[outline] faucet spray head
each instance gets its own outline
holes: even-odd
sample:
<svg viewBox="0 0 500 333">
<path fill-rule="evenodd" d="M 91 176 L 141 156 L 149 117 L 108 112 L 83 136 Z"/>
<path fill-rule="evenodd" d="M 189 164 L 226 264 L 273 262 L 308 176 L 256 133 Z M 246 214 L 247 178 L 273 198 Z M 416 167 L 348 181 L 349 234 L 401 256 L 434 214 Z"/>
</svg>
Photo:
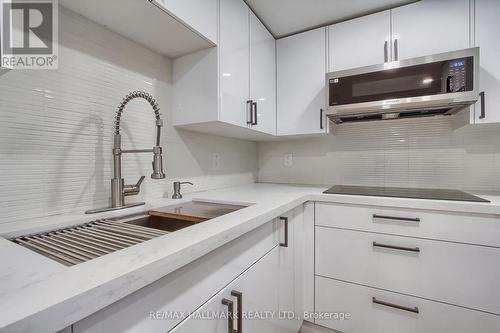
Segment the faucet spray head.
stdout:
<svg viewBox="0 0 500 333">
<path fill-rule="evenodd" d="M 151 175 L 152 180 L 153 179 L 163 179 L 165 178 L 165 174 L 163 171 L 162 153 L 162 149 L 160 146 L 157 146 L 153 147 L 153 163 L 152 161 L 153 172 Z"/>
</svg>

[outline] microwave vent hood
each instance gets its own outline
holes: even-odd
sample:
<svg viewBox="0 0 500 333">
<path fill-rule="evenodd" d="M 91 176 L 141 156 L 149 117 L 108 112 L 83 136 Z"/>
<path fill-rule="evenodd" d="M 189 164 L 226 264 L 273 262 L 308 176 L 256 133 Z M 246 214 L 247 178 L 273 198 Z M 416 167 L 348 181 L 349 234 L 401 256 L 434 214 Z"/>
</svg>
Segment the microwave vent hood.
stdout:
<svg viewBox="0 0 500 333">
<path fill-rule="evenodd" d="M 326 79 L 328 108 L 326 115 L 332 123 L 337 124 L 356 122 L 391 120 L 395 119 L 440 116 L 448 116 L 467 109 L 478 100 L 479 47 L 463 50 L 404 60 L 359 68 L 328 73 Z"/>
</svg>

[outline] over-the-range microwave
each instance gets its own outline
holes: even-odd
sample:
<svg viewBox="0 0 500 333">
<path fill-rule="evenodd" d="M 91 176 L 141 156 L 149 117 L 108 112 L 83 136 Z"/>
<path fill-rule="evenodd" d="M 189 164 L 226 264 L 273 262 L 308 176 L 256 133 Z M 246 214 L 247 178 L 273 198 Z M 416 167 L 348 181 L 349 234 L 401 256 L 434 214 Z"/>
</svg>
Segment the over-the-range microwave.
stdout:
<svg viewBox="0 0 500 333">
<path fill-rule="evenodd" d="M 478 97 L 479 47 L 433 55 L 347 70 L 333 72 L 326 74 L 327 94 L 327 117 L 336 124 L 348 122 L 365 121 L 453 114 L 466 108 L 477 101 Z"/>
</svg>

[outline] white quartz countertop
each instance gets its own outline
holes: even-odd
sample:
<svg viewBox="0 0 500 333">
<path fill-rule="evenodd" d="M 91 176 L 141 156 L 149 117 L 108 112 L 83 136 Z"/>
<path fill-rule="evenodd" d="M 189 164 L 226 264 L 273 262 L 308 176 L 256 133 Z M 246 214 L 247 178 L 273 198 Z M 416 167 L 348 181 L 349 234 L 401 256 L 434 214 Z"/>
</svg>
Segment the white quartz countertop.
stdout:
<svg viewBox="0 0 500 333">
<path fill-rule="evenodd" d="M 252 184 L 243 186 L 200 192 L 185 196 L 183 200 L 160 199 L 143 206 L 131 208 L 125 210 L 92 215 L 58 216 L 29 222 L 0 230 L 0 235 L 6 238 L 84 223 L 97 219 L 127 215 L 191 200 L 199 200 L 224 203 L 249 204 L 246 208 L 115 252 L 71 267 L 66 267 L 0 237 L 0 332 L 55 332 L 107 306 L 215 249 L 307 201 L 321 201 L 337 203 L 418 209 L 471 214 L 500 215 L 500 195 L 473 193 L 491 201 L 491 203 L 483 203 L 341 195 L 321 194 L 329 186 L 315 187 L 273 184 Z"/>
</svg>

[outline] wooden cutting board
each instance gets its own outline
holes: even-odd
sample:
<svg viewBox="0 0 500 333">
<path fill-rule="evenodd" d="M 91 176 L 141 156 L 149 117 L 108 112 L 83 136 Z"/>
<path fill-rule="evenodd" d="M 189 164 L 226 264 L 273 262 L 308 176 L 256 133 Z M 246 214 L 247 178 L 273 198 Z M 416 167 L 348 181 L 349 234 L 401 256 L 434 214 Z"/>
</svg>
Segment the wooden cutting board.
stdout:
<svg viewBox="0 0 500 333">
<path fill-rule="evenodd" d="M 212 203 L 191 201 L 190 202 L 182 203 L 177 205 L 169 206 L 150 211 L 149 210 L 149 215 L 154 216 L 169 218 L 197 223 L 201 222 L 220 216 L 227 214 L 240 209 L 245 208 L 245 206 Z"/>
</svg>

